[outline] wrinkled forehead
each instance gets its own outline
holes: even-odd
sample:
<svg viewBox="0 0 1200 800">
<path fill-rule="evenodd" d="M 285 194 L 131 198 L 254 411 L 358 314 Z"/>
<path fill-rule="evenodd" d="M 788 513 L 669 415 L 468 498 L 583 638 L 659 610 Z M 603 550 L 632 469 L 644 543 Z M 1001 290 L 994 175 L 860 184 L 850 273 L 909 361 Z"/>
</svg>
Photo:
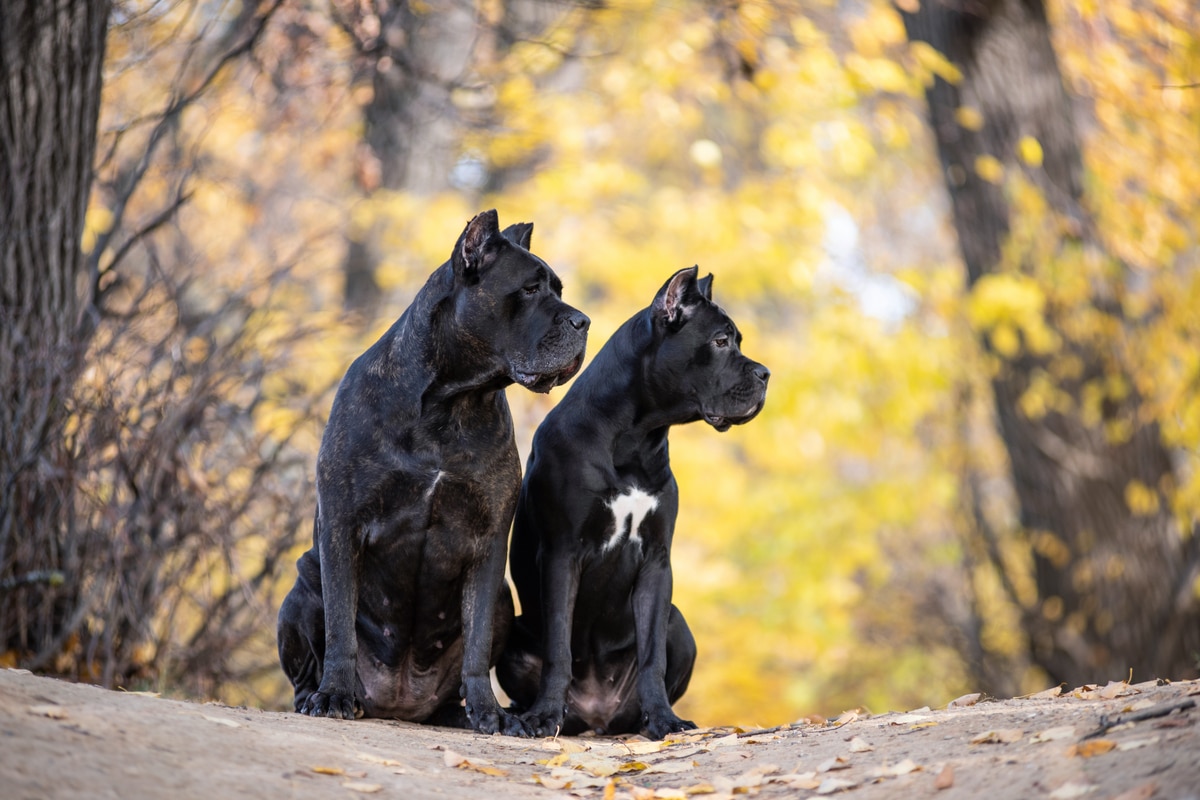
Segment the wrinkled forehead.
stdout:
<svg viewBox="0 0 1200 800">
<path fill-rule="evenodd" d="M 698 306 L 693 314 L 693 321 L 699 323 L 698 327 L 703 327 L 711 331 L 724 329 L 733 334 L 740 340 L 741 334 L 735 323 L 726 311 L 714 302 L 706 300 Z"/>
<path fill-rule="evenodd" d="M 519 246 L 508 243 L 494 267 L 490 270 L 493 279 L 512 289 L 520 288 L 536 281 L 547 281 L 552 290 L 561 295 L 562 289 L 561 281 L 554 271 L 543 259 Z"/>
</svg>

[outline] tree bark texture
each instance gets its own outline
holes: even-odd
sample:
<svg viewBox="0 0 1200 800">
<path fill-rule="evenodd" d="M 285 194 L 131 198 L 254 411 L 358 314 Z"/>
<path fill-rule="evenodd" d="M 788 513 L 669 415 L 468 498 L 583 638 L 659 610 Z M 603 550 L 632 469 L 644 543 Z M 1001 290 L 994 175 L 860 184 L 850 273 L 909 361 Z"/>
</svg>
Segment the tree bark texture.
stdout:
<svg viewBox="0 0 1200 800">
<path fill-rule="evenodd" d="M 61 645 L 58 635 L 75 605 L 70 599 L 84 590 L 72 528 L 72 456 L 65 435 L 70 396 L 86 342 L 80 341 L 81 320 L 86 310 L 87 263 L 81 245 L 92 172 L 109 6 L 107 0 L 0 0 L 0 355 L 0 587 L 0 652 L 30 653 Z"/>
<path fill-rule="evenodd" d="M 1085 384 L 1121 369 L 1110 340 L 1101 335 L 1073 342 L 1062 323 L 1071 310 L 1049 303 L 1045 322 L 1062 336 L 1062 347 L 1080 360 L 1081 375 L 1059 382 L 1076 410 L 1052 410 L 1035 419 L 1023 413 L 1019 401 L 1050 357 L 1023 353 L 1004 361 L 992 383 L 1000 436 L 1006 445 L 1023 529 L 1031 542 L 1038 602 L 1022 611 L 1032 660 L 1054 680 L 1071 684 L 1124 678 L 1195 677 L 1200 646 L 1200 614 L 1193 587 L 1200 572 L 1199 535 L 1180 529 L 1165 500 L 1174 482 L 1171 460 L 1155 425 L 1140 418 L 1136 392 L 1105 403 L 1104 418 L 1132 420 L 1132 434 L 1116 439 L 1078 413 Z M 922 0 L 916 13 L 902 12 L 910 41 L 928 43 L 961 71 L 961 80 L 936 79 L 927 92 L 928 112 L 952 206 L 953 218 L 970 287 L 988 274 L 1015 267 L 1004 262 L 1004 248 L 1016 221 L 1011 178 L 1019 176 L 1039 189 L 1062 234 L 1059 247 L 1103 253 L 1085 202 L 1080 141 L 1051 40 L 1042 0 Z M 1113 299 L 1121 281 L 1119 276 L 1108 282 L 1093 280 L 1091 301 L 1116 329 L 1127 324 Z M 1137 514 L 1126 505 L 1127 487 L 1135 481 L 1154 490 L 1161 500 L 1157 512 Z M 978 159 L 989 155 L 1003 164 L 1005 181 L 986 180 L 976 168 Z M 1040 166 L 1017 157 L 1022 137 L 1036 138 L 1044 153 Z M 956 112 L 964 106 L 981 112 L 983 127 L 963 125 Z M 1029 256 L 1016 269 L 1036 275 L 1040 259 L 1055 259 L 1057 252 Z"/>
</svg>

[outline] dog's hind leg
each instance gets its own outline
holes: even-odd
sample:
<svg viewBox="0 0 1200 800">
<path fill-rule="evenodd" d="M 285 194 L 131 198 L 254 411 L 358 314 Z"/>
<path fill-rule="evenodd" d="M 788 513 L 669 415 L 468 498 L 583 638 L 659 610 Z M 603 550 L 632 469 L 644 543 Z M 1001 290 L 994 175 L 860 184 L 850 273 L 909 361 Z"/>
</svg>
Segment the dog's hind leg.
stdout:
<svg viewBox="0 0 1200 800">
<path fill-rule="evenodd" d="M 302 579 L 289 593 L 281 606 L 278 619 L 277 640 L 281 666 L 294 688 L 294 709 L 300 711 L 308 698 L 319 687 L 322 676 L 322 668 L 325 637 L 323 611 L 317 596 L 306 588 Z"/>
<path fill-rule="evenodd" d="M 461 729 L 468 729 L 472 727 L 467 715 L 465 707 L 457 696 L 436 709 L 428 718 L 423 721 L 424 724 Z"/>
<path fill-rule="evenodd" d="M 694 638 L 683 616 L 673 604 L 670 610 L 667 629 L 667 658 L 665 682 L 669 700 L 672 705 L 680 699 L 687 689 L 692 674 L 697 652 Z"/>
<path fill-rule="evenodd" d="M 496 664 L 497 675 L 500 685 L 513 703 L 513 710 L 522 713 L 530 708 L 537 698 L 541 679 L 543 659 L 537 648 L 537 635 L 528 631 L 524 618 L 518 618 L 513 622 L 505 647 Z"/>
</svg>

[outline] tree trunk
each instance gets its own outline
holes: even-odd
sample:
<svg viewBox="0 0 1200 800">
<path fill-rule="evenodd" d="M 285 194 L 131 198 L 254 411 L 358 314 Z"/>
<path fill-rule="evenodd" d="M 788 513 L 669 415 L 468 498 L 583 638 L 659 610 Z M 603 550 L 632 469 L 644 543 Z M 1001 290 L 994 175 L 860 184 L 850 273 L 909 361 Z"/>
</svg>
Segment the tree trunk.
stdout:
<svg viewBox="0 0 1200 800">
<path fill-rule="evenodd" d="M 80 341 L 81 320 L 86 310 L 87 263 L 81 245 L 92 171 L 109 5 L 105 0 L 5 0 L 0 7 L 0 294 L 0 528 L 0 651 L 24 655 L 58 648 L 76 597 L 84 591 L 72 528 L 72 454 L 65 435 L 71 393 L 86 342 Z"/>
<path fill-rule="evenodd" d="M 1200 570 L 1199 536 L 1180 529 L 1165 500 L 1174 484 L 1171 461 L 1155 425 L 1139 417 L 1137 392 L 1107 397 L 1100 422 L 1083 415 L 1085 387 L 1122 374 L 1115 341 L 1126 321 L 1117 302 L 1123 268 L 1117 264 L 1114 277 L 1092 277 L 1092 304 L 1104 321 L 1096 335 L 1071 337 L 1067 318 L 1078 309 L 1048 302 L 1045 322 L 1063 339 L 1060 352 L 1038 355 L 1028 349 L 1003 360 L 993 385 L 999 430 L 1008 452 L 1021 523 L 1031 543 L 1038 602 L 1022 611 L 1032 659 L 1054 680 L 1072 684 L 1126 678 L 1131 668 L 1136 679 L 1194 677 L 1200 644 L 1200 613 L 1193 588 Z M 1034 275 L 1069 249 L 1107 259 L 1084 202 L 1080 143 L 1052 44 L 1044 6 L 1040 0 L 921 0 L 917 12 L 903 14 L 910 41 L 929 43 L 961 73 L 961 80 L 949 69 L 927 91 L 928 108 L 970 286 L 1003 269 Z M 1025 255 L 1014 265 L 1004 249 L 1020 218 L 1013 197 L 1018 178 L 1039 189 L 1057 235 L 1057 251 Z M 1037 374 L 1066 353 L 1082 366 L 1057 384 L 1072 402 L 1035 417 L 1024 413 L 1020 402 Z M 1130 484 L 1151 491 L 1159 506 L 1129 508 Z M 1042 159 L 1018 156 L 1028 137 L 1040 144 Z M 1127 423 L 1125 434 L 1113 435 L 1113 421 Z M 994 157 L 1004 170 L 987 169 Z"/>
<path fill-rule="evenodd" d="M 340 21 L 358 43 L 372 92 L 363 110 L 364 134 L 358 153 L 357 181 L 367 200 L 379 189 L 431 195 L 451 188 L 451 173 L 458 157 L 461 130 L 451 95 L 470 65 L 478 27 L 473 6 L 453 0 L 437 0 L 432 4 L 413 4 L 405 0 L 377 0 L 369 4 L 351 4 Z M 347 308 L 372 315 L 380 293 L 375 276 L 380 257 L 376 231 L 369 228 L 348 239 L 344 271 L 344 302 Z"/>
</svg>

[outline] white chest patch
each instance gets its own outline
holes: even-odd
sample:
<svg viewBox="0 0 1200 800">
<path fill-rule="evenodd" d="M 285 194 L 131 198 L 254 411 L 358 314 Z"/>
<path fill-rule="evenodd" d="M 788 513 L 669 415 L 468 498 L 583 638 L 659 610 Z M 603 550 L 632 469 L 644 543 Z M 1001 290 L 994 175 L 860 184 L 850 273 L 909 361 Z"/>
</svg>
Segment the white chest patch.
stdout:
<svg viewBox="0 0 1200 800">
<path fill-rule="evenodd" d="M 646 516 L 657 508 L 658 502 L 657 497 L 646 493 L 636 486 L 630 488 L 624 493 L 605 503 L 613 513 L 614 530 L 602 548 L 602 552 L 607 552 L 618 545 L 627 535 L 629 543 L 641 544 L 639 528 Z"/>
</svg>

